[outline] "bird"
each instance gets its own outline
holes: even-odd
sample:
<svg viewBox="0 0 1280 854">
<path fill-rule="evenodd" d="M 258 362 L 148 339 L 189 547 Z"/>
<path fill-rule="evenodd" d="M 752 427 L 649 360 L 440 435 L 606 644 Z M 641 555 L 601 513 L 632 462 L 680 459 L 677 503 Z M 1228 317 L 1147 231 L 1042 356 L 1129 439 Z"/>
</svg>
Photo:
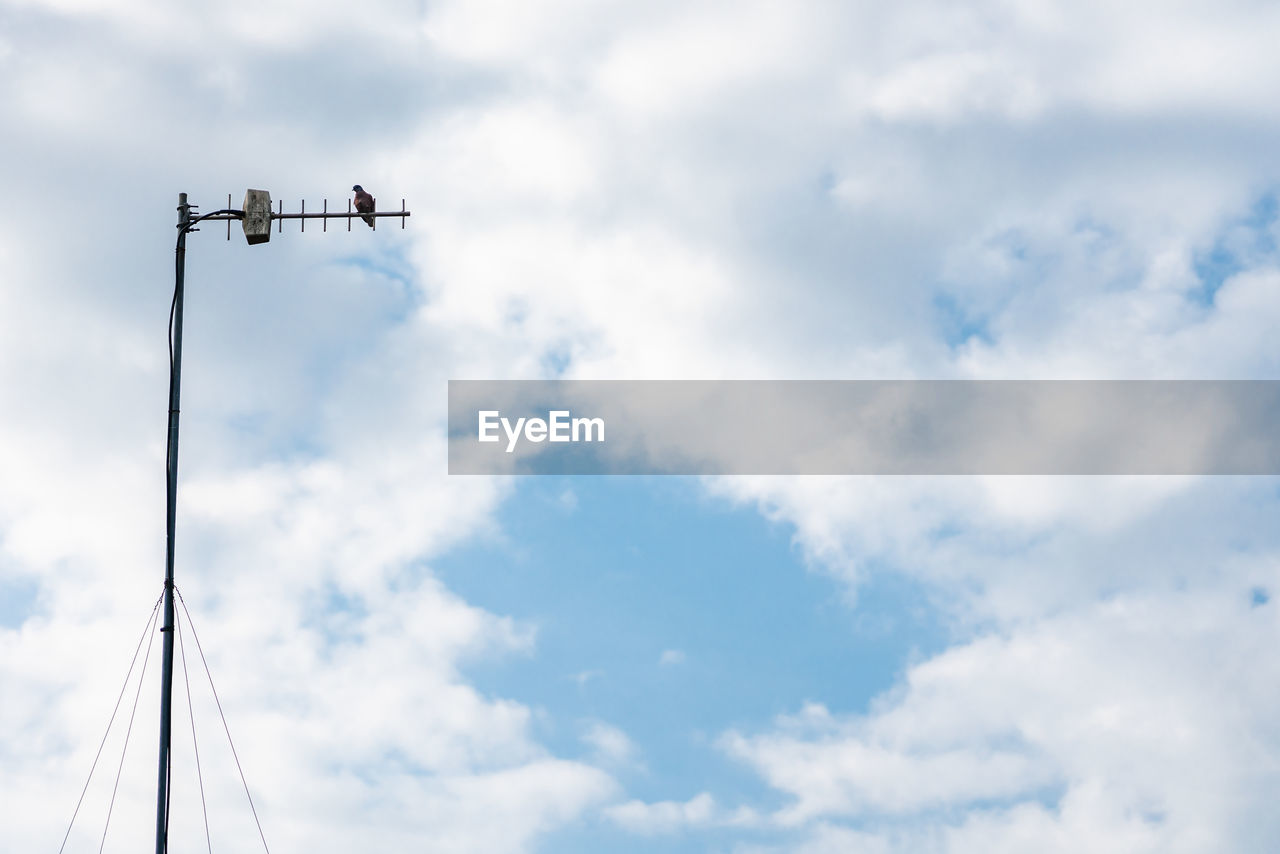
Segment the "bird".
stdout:
<svg viewBox="0 0 1280 854">
<path fill-rule="evenodd" d="M 356 211 L 366 215 L 375 211 L 375 199 L 358 184 L 355 184 L 352 189 L 355 193 L 354 204 Z M 363 216 L 362 218 L 367 225 L 374 228 L 374 217 L 370 216 Z"/>
</svg>

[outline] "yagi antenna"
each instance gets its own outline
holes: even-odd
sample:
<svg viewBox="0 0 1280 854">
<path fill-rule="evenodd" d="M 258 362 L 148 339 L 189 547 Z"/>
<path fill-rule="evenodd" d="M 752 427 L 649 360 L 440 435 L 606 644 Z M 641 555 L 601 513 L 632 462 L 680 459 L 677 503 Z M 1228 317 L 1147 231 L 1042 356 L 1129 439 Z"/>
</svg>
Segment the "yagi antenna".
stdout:
<svg viewBox="0 0 1280 854">
<path fill-rule="evenodd" d="M 322 231 L 327 231 L 327 221 L 333 219 L 346 219 L 347 230 L 351 232 L 351 220 L 371 218 L 374 231 L 378 217 L 398 217 L 401 221 L 401 228 L 405 229 L 405 219 L 412 214 L 407 210 L 403 197 L 400 211 L 376 212 L 376 198 L 374 202 L 375 211 L 364 213 L 353 210 L 352 201 L 347 199 L 347 212 L 328 212 L 327 198 L 322 201 L 322 212 L 307 213 L 305 200 L 301 200 L 299 213 L 286 213 L 283 209 L 283 200 L 278 201 L 276 210 L 272 210 L 272 202 L 269 191 L 250 189 L 246 191 L 241 209 L 232 209 L 232 195 L 228 194 L 226 209 L 197 217 L 202 221 L 223 220 L 227 222 L 226 238 L 230 241 L 232 221 L 240 220 L 246 239 L 250 246 L 270 241 L 272 223 L 277 223 L 277 233 L 282 233 L 284 220 L 300 220 L 300 232 L 305 232 L 305 222 L 309 219 L 319 219 L 323 222 Z"/>
</svg>

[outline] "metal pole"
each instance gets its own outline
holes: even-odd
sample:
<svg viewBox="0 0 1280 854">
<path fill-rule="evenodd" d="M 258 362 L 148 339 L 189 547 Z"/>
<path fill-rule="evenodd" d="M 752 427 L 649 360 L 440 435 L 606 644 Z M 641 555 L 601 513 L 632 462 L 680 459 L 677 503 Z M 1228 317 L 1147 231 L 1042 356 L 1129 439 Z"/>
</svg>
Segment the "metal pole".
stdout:
<svg viewBox="0 0 1280 854">
<path fill-rule="evenodd" d="M 163 624 L 159 758 L 156 833 L 156 854 L 166 854 L 171 773 L 171 725 L 174 653 L 174 567 L 180 398 L 185 260 L 186 237 L 195 224 L 203 220 L 245 219 L 245 212 L 230 209 L 230 200 L 227 209 L 193 217 L 186 193 L 180 193 L 178 199 L 178 236 L 176 246 L 175 289 L 173 301 L 170 345 L 171 364 L 168 424 L 166 542 L 166 564 Z M 323 213 L 306 214 L 304 201 L 300 214 L 284 214 L 281 199 L 279 214 L 268 211 L 268 232 L 271 219 L 300 219 L 321 218 L 327 231 L 327 218 L 345 218 L 350 232 L 352 212 L 350 199 L 347 214 L 328 214 L 326 199 Z M 404 227 L 404 218 L 410 215 L 402 202 L 402 211 L 398 213 L 375 213 L 370 216 L 400 216 Z"/>
<path fill-rule="evenodd" d="M 167 854 L 167 823 L 170 771 L 171 714 L 174 650 L 174 559 L 180 396 L 185 254 L 185 247 L 190 211 L 186 193 L 179 193 L 178 222 L 179 232 L 176 250 L 175 292 L 173 308 L 171 384 L 170 388 L 168 422 L 166 568 L 164 591 L 163 651 L 160 722 L 159 766 L 157 807 L 156 854 Z"/>
</svg>

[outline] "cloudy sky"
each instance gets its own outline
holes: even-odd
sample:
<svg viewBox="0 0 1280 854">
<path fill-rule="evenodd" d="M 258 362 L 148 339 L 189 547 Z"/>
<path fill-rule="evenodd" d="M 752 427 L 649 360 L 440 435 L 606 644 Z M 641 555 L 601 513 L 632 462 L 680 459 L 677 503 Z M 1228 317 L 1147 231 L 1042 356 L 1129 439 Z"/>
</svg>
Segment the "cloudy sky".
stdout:
<svg viewBox="0 0 1280 854">
<path fill-rule="evenodd" d="M 177 579 L 210 668 L 272 851 L 719 852 L 730 854 L 1269 851 L 1280 830 L 1274 806 L 1280 782 L 1280 487 L 1272 478 L 450 478 L 445 472 L 445 384 L 451 379 L 1279 378 L 1280 7 L 1262 2 L 1042 0 L 855 2 L 295 2 L 185 5 L 149 0 L 0 0 L 0 144 L 7 193 L 0 233 L 0 850 L 57 850 L 118 697 L 124 698 L 65 850 L 96 851 L 111 809 L 105 851 L 148 850 L 154 829 L 158 643 L 143 680 L 120 687 L 163 582 L 166 344 L 177 192 L 209 212 L 260 187 L 290 207 L 342 206 L 354 182 L 413 212 L 406 228 L 290 229 L 255 248 L 212 223 L 189 240 Z M 191 635 L 183 629 L 191 705 L 180 665 L 175 719 L 174 848 L 205 850 L 190 720 L 195 720 L 214 851 L 261 847 Z"/>
</svg>

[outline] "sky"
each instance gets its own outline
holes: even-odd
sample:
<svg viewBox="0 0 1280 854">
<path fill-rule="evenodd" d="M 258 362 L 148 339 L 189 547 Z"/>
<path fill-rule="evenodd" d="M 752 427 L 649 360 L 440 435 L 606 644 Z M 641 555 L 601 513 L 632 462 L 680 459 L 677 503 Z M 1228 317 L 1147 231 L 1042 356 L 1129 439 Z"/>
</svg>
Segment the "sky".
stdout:
<svg viewBox="0 0 1280 854">
<path fill-rule="evenodd" d="M 154 843 L 159 644 L 124 678 L 163 583 L 166 341 L 178 192 L 208 213 L 261 188 L 290 209 L 342 208 L 353 183 L 413 212 L 403 228 L 288 228 L 257 247 L 211 223 L 188 240 L 176 581 L 186 608 L 175 703 L 172 848 L 205 850 L 202 787 L 215 851 L 262 846 L 236 767 L 238 756 L 270 851 L 713 852 L 720 854 L 886 854 L 890 852 L 1269 852 L 1279 834 L 1280 746 L 1280 485 L 1274 477 L 448 477 L 445 395 L 449 379 L 1280 379 L 1280 116 L 1280 7 L 1262 2 L 1044 0 L 622 3 L 573 0 L 173 5 L 151 0 L 0 0 L 0 142 L 9 201 L 0 218 L 0 851 L 57 850 L 119 697 L 121 704 L 64 850 L 146 850 Z"/>
</svg>

